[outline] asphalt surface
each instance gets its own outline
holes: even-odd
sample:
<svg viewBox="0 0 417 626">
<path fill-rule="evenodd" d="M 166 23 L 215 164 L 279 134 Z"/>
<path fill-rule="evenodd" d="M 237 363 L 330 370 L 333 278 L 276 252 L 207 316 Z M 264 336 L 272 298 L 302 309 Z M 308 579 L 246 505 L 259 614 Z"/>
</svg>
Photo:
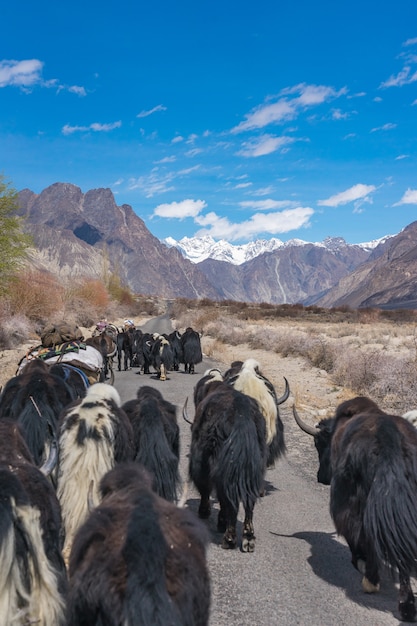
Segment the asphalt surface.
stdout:
<svg viewBox="0 0 417 626">
<path fill-rule="evenodd" d="M 224 550 L 220 547 L 222 535 L 216 531 L 217 502 L 213 497 L 213 509 L 210 519 L 205 522 L 210 529 L 211 539 L 207 556 L 211 579 L 211 611 L 210 626 L 273 626 L 277 625 L 334 626 L 387 626 L 400 623 L 397 608 L 397 585 L 384 570 L 381 574 L 381 591 L 377 594 L 365 594 L 361 588 L 361 576 L 350 563 L 350 553 L 344 542 L 336 536 L 329 512 L 329 487 L 316 483 L 317 455 L 311 437 L 301 432 L 292 418 L 292 397 L 281 408 L 281 416 L 284 423 L 287 454 L 267 474 L 267 492 L 257 503 L 254 513 L 256 544 L 254 554 L 243 553 L 239 550 Z M 190 441 L 190 426 L 182 418 L 182 409 L 185 399 L 189 398 L 189 418 L 193 417 L 192 395 L 195 384 L 208 368 L 220 365 L 214 361 L 206 358 L 199 364 L 194 375 L 171 371 L 166 381 L 159 381 L 155 375 L 138 374 L 137 368 L 124 372 L 116 372 L 115 386 L 124 402 L 135 397 L 138 386 L 149 385 L 157 387 L 165 398 L 176 405 L 181 435 L 181 457 L 180 470 L 185 483 L 187 478 L 188 456 Z M 161 315 L 140 328 L 149 332 L 170 332 L 171 326 L 169 318 Z M 196 512 L 199 500 L 197 492 L 191 487 L 185 506 Z M 240 510 L 238 532 L 242 532 L 243 510 Z"/>
</svg>

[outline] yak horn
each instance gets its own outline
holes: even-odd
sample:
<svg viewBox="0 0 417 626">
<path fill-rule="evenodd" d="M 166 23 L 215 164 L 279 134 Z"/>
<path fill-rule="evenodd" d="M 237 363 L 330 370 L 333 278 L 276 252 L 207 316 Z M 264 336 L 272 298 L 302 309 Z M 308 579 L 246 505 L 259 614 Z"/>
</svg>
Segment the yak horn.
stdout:
<svg viewBox="0 0 417 626">
<path fill-rule="evenodd" d="M 188 418 L 187 406 L 188 402 L 188 395 L 187 397 L 184 404 L 182 413 L 183 415 L 184 420 L 191 425 L 194 423 Z"/>
<path fill-rule="evenodd" d="M 288 381 L 284 376 L 285 384 L 285 389 L 284 393 L 282 397 L 276 400 L 276 404 L 279 405 L 285 402 L 288 398 L 290 394 L 290 389 Z"/>
<path fill-rule="evenodd" d="M 302 421 L 295 407 L 295 405 L 293 405 L 293 414 L 296 422 L 301 429 L 308 434 L 314 436 L 319 432 L 319 429 L 311 426 Z"/>
<path fill-rule="evenodd" d="M 55 468 L 57 464 L 58 458 L 58 448 L 56 439 L 54 438 L 51 442 L 50 446 L 49 451 L 48 457 L 43 465 L 39 469 L 45 476 L 49 476 Z"/>
</svg>

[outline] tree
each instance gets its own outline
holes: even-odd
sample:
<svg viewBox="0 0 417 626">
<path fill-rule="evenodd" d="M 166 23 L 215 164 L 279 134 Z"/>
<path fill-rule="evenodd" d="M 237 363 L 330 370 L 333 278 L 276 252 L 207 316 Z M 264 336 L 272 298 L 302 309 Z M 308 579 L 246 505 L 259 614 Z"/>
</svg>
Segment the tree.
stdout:
<svg viewBox="0 0 417 626">
<path fill-rule="evenodd" d="M 4 294 L 10 286 L 10 284 L 26 257 L 26 250 L 31 244 L 31 238 L 22 231 L 22 219 L 17 215 L 18 207 L 18 197 L 17 193 L 10 185 L 0 173 L 0 294 Z"/>
</svg>

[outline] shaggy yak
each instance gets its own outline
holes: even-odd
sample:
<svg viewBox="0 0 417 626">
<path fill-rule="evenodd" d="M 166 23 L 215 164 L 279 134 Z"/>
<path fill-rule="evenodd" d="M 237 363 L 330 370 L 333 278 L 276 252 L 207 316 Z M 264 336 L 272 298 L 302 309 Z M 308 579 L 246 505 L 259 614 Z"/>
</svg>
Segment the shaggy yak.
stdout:
<svg viewBox="0 0 417 626">
<path fill-rule="evenodd" d="M 111 626 L 207 626 L 209 620 L 210 586 L 205 554 L 208 537 L 206 529 L 191 511 L 179 508 L 154 493 L 151 488 L 152 479 L 139 463 L 121 464 L 106 474 L 101 483 L 102 501 L 78 532 L 73 543 L 69 566 L 70 589 L 67 626 L 90 626 L 96 624 Z"/>
</svg>

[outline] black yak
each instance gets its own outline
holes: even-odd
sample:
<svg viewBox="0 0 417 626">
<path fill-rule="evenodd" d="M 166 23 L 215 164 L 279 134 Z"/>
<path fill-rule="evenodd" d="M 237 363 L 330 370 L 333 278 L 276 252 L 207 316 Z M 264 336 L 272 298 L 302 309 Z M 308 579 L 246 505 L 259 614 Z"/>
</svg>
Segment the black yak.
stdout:
<svg viewBox="0 0 417 626">
<path fill-rule="evenodd" d="M 55 440 L 57 436 L 59 418 L 61 411 L 77 397 L 76 393 L 61 376 L 53 373 L 45 362 L 37 357 L 27 363 L 19 374 L 10 379 L 6 384 L 0 396 L 0 418 L 7 418 L 19 422 L 22 428 L 22 432 L 36 465 L 40 466 L 49 455 L 49 447 Z"/>
<path fill-rule="evenodd" d="M 68 626 L 90 626 L 95 623 L 110 626 L 206 626 L 209 620 L 210 586 L 205 554 L 208 537 L 204 527 L 191 511 L 179 508 L 154 493 L 151 488 L 151 477 L 140 464 L 119 464 L 103 478 L 101 484 L 102 501 L 78 532 L 72 548 L 69 566 L 70 589 L 68 607 Z"/>
<path fill-rule="evenodd" d="M 223 548 L 235 548 L 237 544 L 236 526 L 239 504 L 242 503 L 245 511 L 245 518 L 243 528 L 242 551 L 253 552 L 255 545 L 255 539 L 253 523 L 253 512 L 256 501 L 262 492 L 267 458 L 265 427 L 265 421 L 256 402 L 250 397 L 235 390 L 224 382 L 214 381 L 203 385 L 202 390 L 205 394 L 197 405 L 192 430 L 189 465 L 189 474 L 200 494 L 199 516 L 205 518 L 210 515 L 210 493 L 216 492 L 220 507 L 217 526 L 220 532 L 224 532 L 222 544 Z"/>
<path fill-rule="evenodd" d="M 409 577 L 417 572 L 417 430 L 404 418 L 384 413 L 372 400 L 365 397 L 358 397 L 339 404 L 333 418 L 324 419 L 314 428 L 304 423 L 294 407 L 294 415 L 299 426 L 314 438 L 319 457 L 318 481 L 330 485 L 330 510 L 337 532 L 346 539 L 351 552 L 352 563 L 364 576 L 362 581 L 363 591 L 371 593 L 379 590 L 379 568 L 383 562 L 399 574 L 399 612 L 403 621 L 414 621 L 416 615 L 415 602 Z"/>
<path fill-rule="evenodd" d="M 179 427 L 177 422 L 176 407 L 164 399 L 159 391 L 149 386 L 141 386 L 137 392 L 137 398 L 126 402 L 122 407 L 131 422 L 134 434 L 135 460 L 143 465 L 153 475 L 153 487 L 157 494 L 171 501 L 176 500 L 179 483 Z"/>
</svg>

